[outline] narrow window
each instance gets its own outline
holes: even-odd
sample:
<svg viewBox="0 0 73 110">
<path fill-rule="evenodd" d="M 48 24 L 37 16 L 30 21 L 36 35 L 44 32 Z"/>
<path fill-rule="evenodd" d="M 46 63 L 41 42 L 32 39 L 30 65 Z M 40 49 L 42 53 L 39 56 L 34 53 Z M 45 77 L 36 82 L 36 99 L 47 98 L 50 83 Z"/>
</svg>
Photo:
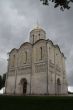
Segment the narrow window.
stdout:
<svg viewBox="0 0 73 110">
<path fill-rule="evenodd" d="M 38 35 L 40 40 L 40 33 Z"/>
<path fill-rule="evenodd" d="M 25 65 L 27 61 L 27 51 L 25 51 L 25 53 L 23 55 L 22 61 Z"/>
<path fill-rule="evenodd" d="M 50 46 L 49 48 L 49 54 L 50 52 Z"/>
<path fill-rule="evenodd" d="M 39 35 L 40 37 L 40 34 Z"/>
<path fill-rule="evenodd" d="M 33 44 L 34 42 L 34 34 L 33 36 Z"/>
<path fill-rule="evenodd" d="M 13 64 L 11 65 L 15 66 L 15 55 L 13 55 Z"/>
<path fill-rule="evenodd" d="M 42 47 L 40 47 L 40 49 L 41 59 L 42 61 Z"/>
<path fill-rule="evenodd" d="M 24 62 L 27 62 L 27 50 L 25 53 L 25 59 L 26 61 Z"/>
</svg>

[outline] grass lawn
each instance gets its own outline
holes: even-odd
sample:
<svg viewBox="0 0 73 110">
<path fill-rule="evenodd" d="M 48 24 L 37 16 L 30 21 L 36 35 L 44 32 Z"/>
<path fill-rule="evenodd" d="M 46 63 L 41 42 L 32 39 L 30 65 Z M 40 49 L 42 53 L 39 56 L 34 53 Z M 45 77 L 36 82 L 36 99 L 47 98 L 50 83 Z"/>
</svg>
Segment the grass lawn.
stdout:
<svg viewBox="0 0 73 110">
<path fill-rule="evenodd" d="M 0 96 L 0 110 L 15 110 L 13 109 L 18 110 L 73 110 L 73 96 Z"/>
</svg>

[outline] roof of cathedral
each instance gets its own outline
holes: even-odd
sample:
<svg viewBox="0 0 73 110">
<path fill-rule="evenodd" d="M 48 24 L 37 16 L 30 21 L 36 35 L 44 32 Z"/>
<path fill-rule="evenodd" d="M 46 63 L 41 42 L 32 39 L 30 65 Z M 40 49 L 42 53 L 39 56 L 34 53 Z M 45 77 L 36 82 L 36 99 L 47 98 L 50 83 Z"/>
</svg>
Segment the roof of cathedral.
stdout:
<svg viewBox="0 0 73 110">
<path fill-rule="evenodd" d="M 24 42 L 23 45 L 22 43 L 18 49 L 17 48 L 13 48 L 8 54 L 12 53 L 13 51 L 17 51 L 23 46 L 28 44 L 31 45 L 33 45 L 29 42 Z"/>
<path fill-rule="evenodd" d="M 31 30 L 31 32 L 35 30 L 38 31 L 44 31 L 46 33 L 44 29 L 39 26 L 37 26 Z"/>
<path fill-rule="evenodd" d="M 25 45 L 30 44 L 28 45 L 33 45 L 29 42 L 23 42 L 25 43 L 21 44 L 20 48 Z"/>
<path fill-rule="evenodd" d="M 15 51 L 18 51 L 18 49 L 14 48 L 7 54 L 13 53 L 11 52 Z"/>
<path fill-rule="evenodd" d="M 64 53 L 62 53 L 59 46 L 54 44 L 50 39 L 45 40 L 46 39 L 40 39 L 33 44 L 33 45 L 29 42 L 24 42 L 23 45 L 22 43 L 18 49 L 14 48 L 9 52 L 9 54 L 14 51 L 18 51 L 21 47 L 28 44 L 32 46 L 39 42 L 40 41 L 44 40 L 44 41 L 48 42 L 46 43 L 50 42 L 54 47 L 59 49 L 60 53 L 65 57 L 63 58 L 67 58 L 64 56 Z M 36 27 L 31 30 L 31 32 L 34 31 L 44 31 L 46 33 L 44 29 L 37 25 Z"/>
<path fill-rule="evenodd" d="M 47 40 L 43 39 L 40 39 L 33 44 L 34 45 L 40 41 L 46 41 L 47 43 L 50 42 L 54 47 L 59 49 L 60 53 L 62 54 L 65 59 L 67 58 L 65 57 L 63 52 L 61 52 L 60 47 L 58 45 L 54 45 L 52 41 L 48 39 Z M 22 44 L 21 45 L 18 49 L 14 48 L 9 52 L 9 54 L 13 52 L 11 51 L 17 51 L 23 46 L 28 44 L 32 46 L 33 45 L 29 42 L 25 42 Z"/>
</svg>

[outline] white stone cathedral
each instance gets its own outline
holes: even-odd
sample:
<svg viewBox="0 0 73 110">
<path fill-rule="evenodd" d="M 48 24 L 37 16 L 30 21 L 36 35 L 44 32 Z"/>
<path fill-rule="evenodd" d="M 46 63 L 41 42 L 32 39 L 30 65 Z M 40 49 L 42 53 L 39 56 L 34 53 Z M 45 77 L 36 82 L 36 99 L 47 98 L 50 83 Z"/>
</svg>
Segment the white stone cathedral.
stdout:
<svg viewBox="0 0 73 110">
<path fill-rule="evenodd" d="M 66 76 L 65 63 L 65 57 L 63 53 L 61 51 L 58 45 L 54 45 L 52 41 L 48 39 L 46 41 L 46 32 L 41 28 L 38 27 L 34 29 L 30 32 L 30 42 L 26 42 L 22 44 L 19 48 L 19 49 L 14 48 L 9 52 L 8 67 L 7 75 L 6 80 L 6 94 L 18 94 L 23 95 L 27 94 L 32 95 L 59 95 L 63 94 L 63 95 L 68 93 L 68 88 Z"/>
</svg>

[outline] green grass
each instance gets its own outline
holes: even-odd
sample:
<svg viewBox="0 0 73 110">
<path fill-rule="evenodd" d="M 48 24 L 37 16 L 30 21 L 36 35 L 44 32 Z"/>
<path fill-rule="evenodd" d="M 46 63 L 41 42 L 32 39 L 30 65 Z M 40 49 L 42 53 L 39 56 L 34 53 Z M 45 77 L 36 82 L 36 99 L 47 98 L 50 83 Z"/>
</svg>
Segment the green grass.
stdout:
<svg viewBox="0 0 73 110">
<path fill-rule="evenodd" d="M 73 97 L 69 96 L 0 96 L 0 105 L 1 109 L 0 110 L 15 110 L 13 109 L 20 110 L 73 110 Z"/>
</svg>

